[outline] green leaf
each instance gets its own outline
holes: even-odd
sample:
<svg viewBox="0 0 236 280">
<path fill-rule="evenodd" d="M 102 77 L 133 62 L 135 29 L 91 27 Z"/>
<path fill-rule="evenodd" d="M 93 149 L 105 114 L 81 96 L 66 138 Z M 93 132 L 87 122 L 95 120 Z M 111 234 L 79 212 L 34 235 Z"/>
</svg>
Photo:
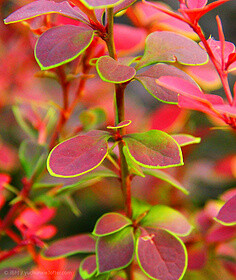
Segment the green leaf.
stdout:
<svg viewBox="0 0 236 280">
<path fill-rule="evenodd" d="M 104 236 L 112 234 L 119 231 L 128 226 L 132 224 L 132 221 L 125 216 L 118 213 L 107 213 L 100 217 L 96 223 L 93 233 L 94 235 L 99 236 Z"/>
<path fill-rule="evenodd" d="M 33 138 L 36 138 L 37 136 L 37 131 L 36 131 L 25 121 L 22 113 L 19 107 L 19 106 L 14 105 L 13 107 L 12 105 L 12 110 L 16 120 L 19 125 L 24 132 L 28 135 Z"/>
<path fill-rule="evenodd" d="M 181 191 L 185 194 L 188 195 L 189 193 L 182 185 L 182 184 L 169 174 L 161 170 L 156 170 L 144 169 L 143 172 L 144 174 L 152 176 L 162 180 L 170 184 L 175 187 Z"/>
<path fill-rule="evenodd" d="M 139 218 L 143 217 L 148 213 L 152 206 L 145 201 L 139 200 L 135 198 L 132 198 L 132 219 L 135 220 L 139 219 Z"/>
<path fill-rule="evenodd" d="M 137 163 L 133 161 L 129 155 L 128 150 L 128 149 L 125 145 L 123 148 L 123 152 L 125 156 L 127 164 L 129 168 L 130 174 L 134 174 L 142 177 L 146 177 L 145 176 L 141 168 Z"/>
<path fill-rule="evenodd" d="M 200 47 L 197 43 L 190 39 L 182 35 L 177 34 L 173 32 L 165 31 L 156 31 L 147 36 L 144 54 L 140 61 L 139 61 L 137 65 L 137 69 L 159 62 L 178 62 L 185 65 L 201 65 L 207 63 L 208 59 L 207 52 Z"/>
<path fill-rule="evenodd" d="M 79 119 L 82 124 L 84 130 L 87 131 L 91 130 L 92 129 L 96 129 L 103 124 L 106 120 L 106 113 L 104 109 L 100 108 L 92 108 L 82 112 L 79 117 Z"/>
<path fill-rule="evenodd" d="M 38 174 L 39 176 L 46 166 L 46 161 L 48 153 L 48 151 L 46 147 L 37 143 L 33 142 L 30 140 L 25 140 L 20 144 L 19 155 L 20 161 L 24 170 L 26 174 L 27 178 L 31 178 L 33 175 L 36 179 L 37 178 Z"/>
<path fill-rule="evenodd" d="M 148 168 L 167 168 L 169 167 L 183 165 L 182 153 L 180 148 L 176 141 L 170 136 L 166 133 L 162 131 L 156 130 L 150 130 L 150 131 L 142 133 L 128 134 L 122 137 L 127 147 L 127 152 L 134 162 L 141 166 Z"/>
<path fill-rule="evenodd" d="M 185 236 L 189 235 L 192 229 L 192 227 L 188 222 L 186 218 L 179 212 L 167 206 L 163 205 L 154 205 L 149 211 L 145 217 L 140 222 L 143 227 L 153 228 L 157 229 L 159 228 L 167 230 L 179 236 Z"/>
<path fill-rule="evenodd" d="M 109 129 L 113 129 L 114 130 L 129 126 L 130 125 L 132 121 L 130 120 L 127 120 L 123 121 L 118 124 L 114 126 L 109 125 L 109 126 L 106 127 Z"/>
<path fill-rule="evenodd" d="M 120 63 L 109 56 L 102 56 L 97 60 L 96 64 L 96 68 L 99 75 L 102 80 L 107 82 L 114 83 L 123 83 L 129 81 L 135 76 L 136 72 L 134 68 Z"/>
</svg>

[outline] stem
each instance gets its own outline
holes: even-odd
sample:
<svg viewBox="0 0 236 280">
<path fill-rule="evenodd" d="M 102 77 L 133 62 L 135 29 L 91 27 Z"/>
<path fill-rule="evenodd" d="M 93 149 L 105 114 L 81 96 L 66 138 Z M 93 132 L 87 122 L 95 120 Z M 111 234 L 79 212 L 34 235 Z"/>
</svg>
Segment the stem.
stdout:
<svg viewBox="0 0 236 280">
<path fill-rule="evenodd" d="M 221 66 L 217 61 L 202 31 L 201 27 L 197 24 L 198 25 L 191 25 L 191 26 L 195 32 L 196 32 L 203 44 L 208 54 L 218 73 L 220 77 L 225 93 L 227 98 L 230 105 L 232 105 L 233 101 L 232 95 L 230 89 L 228 81 L 228 77 L 227 72 L 223 71 L 222 72 Z"/>
<path fill-rule="evenodd" d="M 119 149 L 120 161 L 120 167 L 121 187 L 125 202 L 126 215 L 131 218 L 132 217 L 131 198 L 131 185 L 129 172 L 128 167 L 123 151 L 124 144 L 123 141 L 119 141 L 118 145 Z M 116 118 L 115 123 L 117 124 L 125 120 L 124 105 L 124 92 L 126 85 L 124 84 L 115 84 L 115 105 L 116 109 L 115 112 Z M 107 8 L 107 21 L 108 21 L 106 42 L 109 54 L 113 59 L 117 59 L 116 52 L 114 42 L 113 25 L 114 27 L 113 8 Z M 121 137 L 125 134 L 125 128 L 119 129 L 119 133 Z"/>
<path fill-rule="evenodd" d="M 68 97 L 69 85 L 70 85 L 66 80 L 66 76 L 64 70 L 64 69 L 59 67 L 58 70 L 58 75 L 60 80 L 61 88 L 62 86 L 63 98 L 63 108 L 60 112 L 60 115 L 58 123 L 56 128 L 52 136 L 49 148 L 52 149 L 54 146 L 59 134 L 61 131 L 63 127 L 66 122 L 67 118 L 68 102 Z"/>
</svg>

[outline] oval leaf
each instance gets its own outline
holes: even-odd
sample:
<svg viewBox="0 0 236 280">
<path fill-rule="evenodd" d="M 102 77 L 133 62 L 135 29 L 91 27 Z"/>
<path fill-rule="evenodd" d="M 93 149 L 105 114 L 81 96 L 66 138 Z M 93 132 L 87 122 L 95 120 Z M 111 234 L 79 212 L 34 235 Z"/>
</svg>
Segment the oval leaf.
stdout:
<svg viewBox="0 0 236 280">
<path fill-rule="evenodd" d="M 44 256 L 48 258 L 59 258 L 72 255 L 79 253 L 91 253 L 95 252 L 95 241 L 94 239 L 91 235 L 87 234 L 81 234 L 79 235 L 78 235 L 59 240 L 55 242 L 46 249 L 43 253 Z"/>
<path fill-rule="evenodd" d="M 161 229 L 157 230 L 147 230 L 141 229 L 141 236 L 138 238 L 136 246 L 136 253 L 139 265 L 146 275 L 152 279 L 163 280 L 177 280 L 182 278 L 186 270 L 187 266 L 187 254 L 186 249 L 183 243 L 180 239 L 166 231 Z"/>
<path fill-rule="evenodd" d="M 152 207 L 148 213 L 141 221 L 142 226 L 152 228 L 156 228 L 154 229 L 161 228 L 167 230 L 179 236 L 184 236 L 188 235 L 191 231 L 192 230 L 192 226 L 188 223 L 187 219 L 179 212 L 167 206 L 163 205 L 156 205 Z"/>
<path fill-rule="evenodd" d="M 143 133 L 129 134 L 124 136 L 123 139 L 127 147 L 127 151 L 131 158 L 138 164 L 144 167 L 149 168 L 167 168 L 167 167 L 183 165 L 182 153 L 180 148 L 176 141 L 166 133 L 161 131 L 155 130 L 151 130 Z"/>
<path fill-rule="evenodd" d="M 52 176 L 69 178 L 81 175 L 90 171 L 96 168 L 102 163 L 106 156 L 108 152 L 108 148 L 107 139 L 111 136 L 107 133 L 102 131 L 97 131 L 95 130 L 80 136 L 77 136 L 63 142 L 58 145 L 50 152 L 47 163 L 48 171 Z"/>
<path fill-rule="evenodd" d="M 104 236 L 98 238 L 96 248 L 96 252 L 98 268 L 98 272 L 101 273 L 123 268 L 129 265 L 133 259 L 134 251 L 134 236 L 132 227 L 127 227 L 120 231 L 111 235 Z"/>
<path fill-rule="evenodd" d="M 128 226 L 132 224 L 131 220 L 124 216 L 118 213 L 106 213 L 108 214 L 104 214 L 101 218 L 100 217 L 96 224 L 93 233 L 94 235 L 101 236 L 108 235 L 119 231 Z"/>
<path fill-rule="evenodd" d="M 170 184 L 175 187 L 181 191 L 185 194 L 188 195 L 189 193 L 184 187 L 182 184 L 169 174 L 161 170 L 154 170 L 147 169 L 143 170 L 143 173 L 147 175 L 150 175 L 157 178 L 169 183 Z"/>
<path fill-rule="evenodd" d="M 82 2 L 84 5 L 90 9 L 96 9 L 109 8 L 119 5 L 117 4 L 121 4 L 124 0 L 72 0 L 70 1 L 76 5 L 78 2 Z M 80 3 L 78 6 L 80 7 Z"/>
<path fill-rule="evenodd" d="M 85 51 L 92 41 L 94 33 L 93 29 L 70 25 L 65 25 L 54 27 L 48 30 L 41 35 L 38 40 L 35 47 L 35 57 L 38 63 L 42 70 L 50 69 L 64 64 L 69 62 L 73 60 L 78 57 L 81 53 Z"/>
<path fill-rule="evenodd" d="M 97 268 L 96 260 L 96 256 L 94 255 L 93 255 L 86 257 L 80 264 L 79 268 L 79 272 L 83 279 L 87 279 L 92 277 L 96 272 Z"/>
<path fill-rule="evenodd" d="M 219 222 L 224 225 L 229 225 L 227 226 L 233 225 L 231 226 L 236 225 L 236 195 L 233 196 L 233 197 L 228 200 L 220 210 L 218 214 L 215 219 Z"/>
<path fill-rule="evenodd" d="M 177 61 L 182 64 L 189 65 L 198 65 L 205 64 L 208 60 L 208 56 L 205 50 L 202 49 L 197 43 L 190 39 L 182 35 L 177 34 L 173 32 L 165 31 L 156 31 L 147 36 L 144 54 L 137 66 L 138 69 L 158 62 L 175 62 Z"/>
<path fill-rule="evenodd" d="M 78 11 L 71 7 L 67 1 L 61 2 L 62 3 L 57 3 L 53 1 L 48 1 L 42 0 L 40 1 L 35 1 L 26 5 L 14 12 L 5 19 L 4 22 L 6 24 L 14 23 L 17 22 L 30 19 L 42 15 L 56 13 L 70 18 L 84 22 L 87 21 Z"/>
<path fill-rule="evenodd" d="M 104 81 L 112 83 L 122 83 L 126 82 L 130 80 L 135 76 L 136 72 L 134 68 L 129 66 L 120 64 L 120 63 L 113 59 L 109 56 L 102 56 L 97 60 L 96 65 L 97 71 L 101 79 Z"/>
<path fill-rule="evenodd" d="M 160 63 L 151 67 L 147 70 L 135 76 L 135 79 L 139 81 L 150 94 L 157 99 L 163 102 L 173 104 L 178 103 L 178 94 L 174 91 L 167 89 L 166 88 L 159 85 L 157 85 L 156 80 L 162 76 L 175 76 L 186 80 L 193 84 L 195 84 L 191 77 L 184 72 L 173 66 L 165 64 Z"/>
<path fill-rule="evenodd" d="M 195 137 L 191 135 L 185 134 L 178 134 L 174 135 L 171 135 L 181 147 L 192 144 L 200 143 L 201 139 L 200 137 Z"/>
</svg>

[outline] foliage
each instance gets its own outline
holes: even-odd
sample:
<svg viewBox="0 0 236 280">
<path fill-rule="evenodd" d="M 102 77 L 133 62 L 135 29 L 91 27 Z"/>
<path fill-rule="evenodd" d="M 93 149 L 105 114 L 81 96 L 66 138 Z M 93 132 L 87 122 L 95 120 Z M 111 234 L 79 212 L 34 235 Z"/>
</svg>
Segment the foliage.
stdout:
<svg viewBox="0 0 236 280">
<path fill-rule="evenodd" d="M 220 0 L 212 2 L 192 0 L 179 0 L 179 10 L 175 11 L 165 3 L 128 0 L 72 0 L 68 1 L 36 0 L 22 4 L 15 1 L 1 1 L 1 9 L 7 15 L 4 20 L 1 55 L 2 63 L 0 106 L 1 114 L 7 121 L 0 128 L 3 136 L 0 140 L 0 207 L 2 211 L 0 223 L 1 236 L 8 241 L 0 253 L 0 269 L 6 279 L 36 279 L 39 274 L 41 279 L 140 280 L 220 279 L 231 280 L 235 275 L 235 201 L 236 153 L 235 140 L 236 118 L 236 82 L 231 89 L 230 81 L 236 70 L 235 44 L 225 40 L 220 16 L 215 17 L 219 40 L 205 36 L 199 21 L 206 13 L 231 0 Z M 117 23 L 120 17 L 128 16 L 133 26 Z M 205 186 L 216 192 L 205 198 Z M 79 222 L 87 215 L 88 230 Z M 218 133 L 216 140 L 211 140 L 212 133 Z M 6 130 L 10 132 L 10 136 L 5 135 Z M 19 151 L 17 158 L 16 147 Z"/>
</svg>

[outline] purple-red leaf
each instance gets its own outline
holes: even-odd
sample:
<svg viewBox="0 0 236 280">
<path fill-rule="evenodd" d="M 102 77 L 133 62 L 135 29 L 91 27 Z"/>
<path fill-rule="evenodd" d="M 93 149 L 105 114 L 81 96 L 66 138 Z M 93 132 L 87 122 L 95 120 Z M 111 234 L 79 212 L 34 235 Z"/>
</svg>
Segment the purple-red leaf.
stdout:
<svg viewBox="0 0 236 280">
<path fill-rule="evenodd" d="M 134 236 L 132 227 L 127 227 L 120 231 L 110 235 L 99 237 L 97 241 L 96 252 L 98 268 L 98 272 L 101 273 L 123 268 L 129 265 L 133 259 L 134 251 Z"/>
<path fill-rule="evenodd" d="M 85 51 L 92 41 L 94 33 L 93 29 L 71 25 L 60 26 L 54 27 L 48 30 L 41 35 L 38 40 L 35 47 L 35 57 L 38 63 L 42 70 L 50 69 L 64 64 L 69 62 L 73 60 L 78 57 L 81 53 Z"/>
<path fill-rule="evenodd" d="M 80 263 L 79 272 L 83 279 L 87 279 L 92 277 L 96 272 L 97 268 L 96 260 L 96 256 L 94 255 L 92 255 L 87 257 Z"/>
<path fill-rule="evenodd" d="M 25 20 L 39 16 L 43 15 L 48 14 L 56 13 L 70 18 L 84 22 L 87 20 L 78 12 L 78 11 L 71 7 L 67 1 L 57 3 L 53 1 L 48 1 L 42 0 L 40 1 L 35 1 L 26 5 L 14 12 L 10 15 L 4 20 L 5 24 L 13 23 Z"/>
<path fill-rule="evenodd" d="M 102 236 L 111 234 L 119 231 L 128 226 L 132 224 L 132 221 L 126 217 L 118 213 L 106 213 L 108 214 L 104 214 L 97 222 L 94 229 L 93 234 L 97 236 Z"/>
<path fill-rule="evenodd" d="M 136 253 L 139 265 L 144 272 L 147 276 L 153 279 L 162 280 L 177 280 L 182 278 L 186 270 L 187 264 L 187 254 L 186 249 L 183 243 L 180 239 L 166 231 L 161 229 L 157 230 L 149 229 L 147 231 L 141 228 L 141 234 L 137 241 L 136 246 Z"/>
<path fill-rule="evenodd" d="M 134 68 L 126 65 L 124 65 L 118 62 L 109 56 L 102 56 L 97 60 L 96 64 L 96 68 L 99 75 L 102 80 L 107 82 L 116 83 L 123 83 L 130 80 L 135 76 L 136 72 Z"/>
<path fill-rule="evenodd" d="M 196 85 L 192 78 L 184 72 L 173 66 L 161 63 L 160 63 L 151 67 L 147 70 L 135 76 L 135 79 L 139 81 L 150 94 L 159 100 L 164 102 L 167 103 L 178 103 L 178 94 L 174 91 L 169 90 L 159 85 L 157 85 L 156 80 L 162 76 L 173 76 L 181 78 L 186 80 L 191 83 Z"/>
<path fill-rule="evenodd" d="M 81 2 L 88 8 L 91 9 L 99 9 L 112 7 L 117 6 L 117 5 L 122 3 L 125 0 L 71 0 L 71 2 L 75 3 L 80 1 Z"/>
<path fill-rule="evenodd" d="M 233 197 L 228 200 L 220 210 L 217 216 L 216 215 L 216 220 L 221 223 L 221 224 L 230 226 L 231 225 L 236 225 L 236 195 L 233 196 Z"/>
<path fill-rule="evenodd" d="M 121 3 L 114 7 L 114 14 L 115 14 L 123 10 L 128 8 L 130 6 L 135 2 L 138 0 L 123 0 Z"/>
<path fill-rule="evenodd" d="M 161 170 L 156 170 L 144 169 L 143 171 L 145 175 L 149 175 L 155 177 L 164 181 L 167 182 L 181 191 L 185 194 L 188 195 L 189 193 L 180 182 L 175 179 L 174 177 L 167 173 Z"/>
<path fill-rule="evenodd" d="M 170 136 L 166 133 L 161 131 L 155 130 L 150 130 L 150 131 L 142 133 L 128 134 L 123 137 L 123 139 L 127 147 L 127 151 L 130 157 L 138 164 L 144 167 L 149 168 L 167 168 L 167 167 L 183 165 L 182 153 L 180 148 L 176 141 Z"/>
<path fill-rule="evenodd" d="M 94 130 L 82 135 L 77 136 L 63 142 L 56 146 L 50 153 L 48 159 L 47 165 L 49 172 L 52 176 L 69 178 L 81 175 L 90 171 L 94 169 L 100 165 L 105 158 L 108 152 L 108 148 L 107 139 L 110 137 L 109 133 Z"/>
<path fill-rule="evenodd" d="M 207 4 L 208 0 L 187 0 L 187 5 L 189 9 L 200 8 L 202 8 Z"/>
<path fill-rule="evenodd" d="M 47 248 L 44 252 L 44 256 L 48 258 L 61 258 L 61 257 L 73 255 L 79 253 L 91 253 L 95 252 L 95 241 L 93 237 L 91 235 L 87 234 L 80 234 L 82 235 L 78 235 L 59 240 L 55 242 Z"/>
<path fill-rule="evenodd" d="M 169 231 L 179 236 L 184 236 L 188 235 L 191 231 L 192 230 L 192 226 L 188 223 L 187 219 L 179 212 L 167 206 L 163 205 L 154 205 L 150 210 L 146 216 L 141 220 L 141 224 L 143 227 L 154 228 L 156 229 L 161 228 Z"/>
<path fill-rule="evenodd" d="M 144 54 L 143 56 L 137 65 L 137 69 L 159 62 L 175 62 L 177 61 L 182 64 L 191 65 L 198 65 L 205 64 L 208 60 L 208 56 L 205 50 L 202 49 L 197 43 L 190 39 L 184 36 L 177 34 L 173 32 L 163 31 L 156 31 L 147 36 Z"/>
<path fill-rule="evenodd" d="M 201 139 L 202 138 L 191 136 L 193 135 L 183 134 L 174 134 L 176 135 L 171 135 L 181 147 L 192 144 L 200 143 Z"/>
</svg>

